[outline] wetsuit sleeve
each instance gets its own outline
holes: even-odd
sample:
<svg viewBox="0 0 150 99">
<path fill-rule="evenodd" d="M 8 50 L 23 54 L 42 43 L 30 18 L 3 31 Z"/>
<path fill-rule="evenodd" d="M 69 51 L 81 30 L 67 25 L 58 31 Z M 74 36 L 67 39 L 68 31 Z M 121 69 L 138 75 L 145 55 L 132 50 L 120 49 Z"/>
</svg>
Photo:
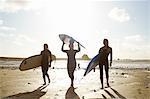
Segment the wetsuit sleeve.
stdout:
<svg viewBox="0 0 150 99">
<path fill-rule="evenodd" d="M 110 62 L 112 62 L 112 48 L 110 48 Z"/>
<path fill-rule="evenodd" d="M 101 49 L 100 47 L 98 54 L 100 54 L 101 50 Z M 100 64 L 100 57 L 99 59 L 99 66 Z"/>
<path fill-rule="evenodd" d="M 52 61 L 52 56 L 51 51 L 49 51 L 50 61 Z"/>
<path fill-rule="evenodd" d="M 76 52 L 80 52 L 81 49 L 80 48 L 79 42 L 77 42 L 78 44 L 78 50 L 76 50 Z"/>
<path fill-rule="evenodd" d="M 43 51 L 41 51 L 40 55 L 42 55 Z"/>
</svg>

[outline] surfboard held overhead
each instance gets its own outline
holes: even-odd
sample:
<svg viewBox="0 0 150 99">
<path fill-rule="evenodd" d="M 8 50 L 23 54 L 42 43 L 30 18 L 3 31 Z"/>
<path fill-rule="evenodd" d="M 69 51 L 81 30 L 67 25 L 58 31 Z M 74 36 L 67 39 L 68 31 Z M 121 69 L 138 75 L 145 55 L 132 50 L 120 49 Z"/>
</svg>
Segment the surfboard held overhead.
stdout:
<svg viewBox="0 0 150 99">
<path fill-rule="evenodd" d="M 67 44 L 69 44 L 70 42 L 79 42 L 77 40 L 76 40 L 72 37 L 65 34 L 59 34 L 59 37 L 61 41 Z M 85 48 L 80 42 L 79 43 L 79 45 L 83 47 L 84 48 Z"/>
</svg>

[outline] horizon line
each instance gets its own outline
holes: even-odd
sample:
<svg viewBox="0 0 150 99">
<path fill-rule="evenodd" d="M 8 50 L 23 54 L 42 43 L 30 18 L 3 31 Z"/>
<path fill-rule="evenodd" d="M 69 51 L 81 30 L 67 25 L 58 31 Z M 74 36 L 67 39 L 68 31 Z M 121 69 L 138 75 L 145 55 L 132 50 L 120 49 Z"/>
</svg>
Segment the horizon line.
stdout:
<svg viewBox="0 0 150 99">
<path fill-rule="evenodd" d="M 150 60 L 150 59 L 144 58 L 142 59 L 138 58 L 140 59 L 128 58 L 116 58 L 118 59 L 113 59 L 114 61 L 119 60 L 117 61 L 121 60 L 119 61 L 124 60 Z M 14 56 L 6 57 L 8 56 L 4 57 L 6 56 L 1 56 L 0 59 L 25 59 L 29 57 L 12 57 Z M 63 57 L 60 57 L 56 58 L 56 60 L 66 60 L 68 59 Z M 82 56 L 80 59 L 79 57 L 75 59 L 80 60 L 91 60 L 93 58 L 86 59 L 82 59 Z"/>
</svg>

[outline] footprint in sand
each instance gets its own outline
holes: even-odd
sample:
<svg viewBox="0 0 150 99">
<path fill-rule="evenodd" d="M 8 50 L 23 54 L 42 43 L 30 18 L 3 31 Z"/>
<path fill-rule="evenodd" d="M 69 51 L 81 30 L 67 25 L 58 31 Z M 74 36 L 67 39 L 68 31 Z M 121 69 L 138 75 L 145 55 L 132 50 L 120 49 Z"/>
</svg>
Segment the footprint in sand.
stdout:
<svg viewBox="0 0 150 99">
<path fill-rule="evenodd" d="M 141 89 L 137 89 L 139 94 L 143 94 L 141 92 Z"/>
</svg>

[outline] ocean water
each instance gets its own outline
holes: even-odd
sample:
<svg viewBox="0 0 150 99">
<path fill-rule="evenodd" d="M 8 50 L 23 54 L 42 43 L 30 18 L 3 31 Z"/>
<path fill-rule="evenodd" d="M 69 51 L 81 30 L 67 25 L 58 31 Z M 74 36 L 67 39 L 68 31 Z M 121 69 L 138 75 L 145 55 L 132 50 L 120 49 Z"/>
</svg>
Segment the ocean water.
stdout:
<svg viewBox="0 0 150 99">
<path fill-rule="evenodd" d="M 139 60 L 141 61 L 113 61 L 112 67 L 110 68 L 146 68 L 150 69 L 150 61 L 145 61 Z M 22 61 L 16 61 L 4 60 L 0 60 L 0 65 L 1 69 L 3 66 L 3 68 L 7 67 L 10 68 L 8 67 L 12 68 L 11 67 L 19 68 L 19 64 L 20 65 Z M 66 69 L 67 65 L 67 60 L 56 60 L 58 61 L 53 61 L 52 63 L 52 67 L 54 67 L 56 69 Z M 77 60 L 77 68 L 86 69 L 88 65 L 89 61 Z M 78 66 L 79 64 L 79 68 Z M 98 69 L 98 66 L 97 67 Z"/>
</svg>

